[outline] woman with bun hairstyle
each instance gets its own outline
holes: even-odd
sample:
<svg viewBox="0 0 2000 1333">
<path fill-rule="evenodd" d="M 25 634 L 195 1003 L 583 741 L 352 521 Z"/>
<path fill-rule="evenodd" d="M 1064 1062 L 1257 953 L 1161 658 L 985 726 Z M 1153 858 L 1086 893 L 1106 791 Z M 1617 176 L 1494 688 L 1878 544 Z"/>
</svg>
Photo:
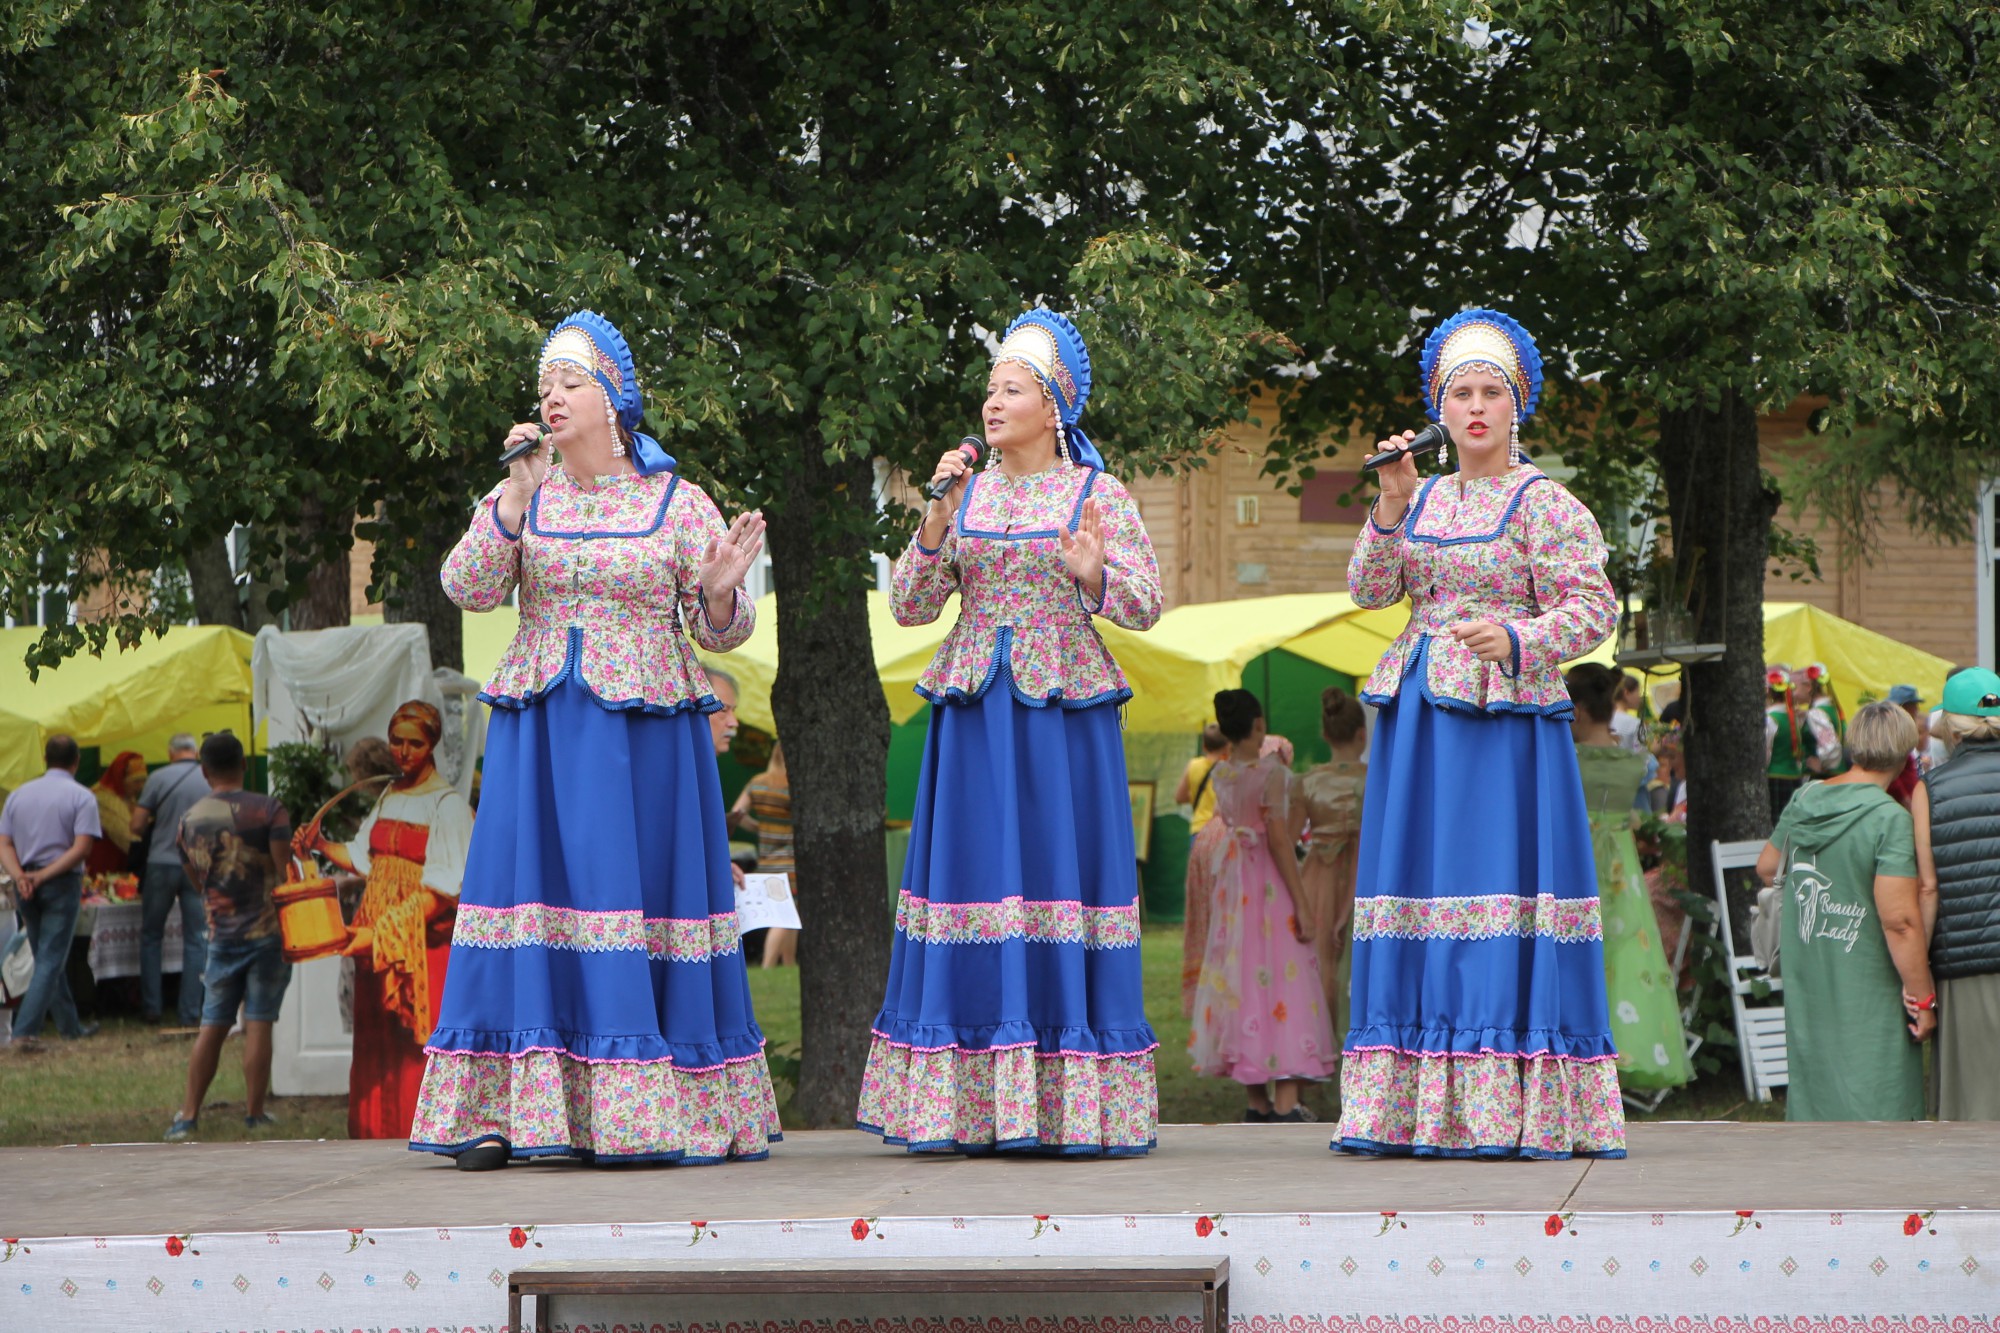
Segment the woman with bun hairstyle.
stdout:
<svg viewBox="0 0 2000 1333">
<path fill-rule="evenodd" d="M 1645 779 L 1647 756 L 1627 749 L 1611 726 L 1621 674 L 1597 663 L 1582 663 L 1564 676 L 1576 710 L 1571 724 L 1590 823 L 1604 941 L 1606 989 L 1621 1089 L 1658 1091 L 1679 1087 L 1692 1080 L 1693 1071 L 1681 1022 L 1678 990 L 1642 871 L 1634 834 L 1633 796 Z"/>
<path fill-rule="evenodd" d="M 1448 470 L 1420 481 L 1410 454 L 1378 470 L 1381 490 L 1348 565 L 1349 588 L 1359 606 L 1382 609 L 1409 598 L 1410 620 L 1363 687 L 1361 699 L 1378 707 L 1358 857 L 1349 1030 L 1342 1065 L 1342 1121 L 1334 1148 L 1355 1153 L 1487 1158 L 1625 1155 L 1624 1121 L 1607 1019 L 1596 873 L 1560 665 L 1603 641 L 1617 620 L 1600 528 L 1582 503 L 1519 454 L 1518 427 L 1533 413 L 1542 382 L 1540 357 L 1529 334 L 1505 314 L 1478 308 L 1447 318 L 1425 343 L 1419 363 L 1426 412 L 1449 429 Z"/>
<path fill-rule="evenodd" d="M 1119 707 L 1132 693 L 1094 623 L 1096 616 L 1133 631 L 1155 624 L 1163 601 L 1154 554 L 1136 504 L 1079 426 L 1091 386 L 1089 354 L 1075 326 L 1056 312 L 1034 308 L 1010 325 L 990 371 L 982 417 L 992 462 L 975 475 L 957 448 L 936 465 L 933 499 L 894 570 L 890 607 L 901 625 L 930 623 L 956 593 L 957 619 L 916 688 L 932 704 L 885 991 L 858 1102 L 857 1125 L 911 1151 L 1127 1156 L 1148 1152 L 1157 1130 L 1156 1039 L 1144 1013 L 1136 863 Z"/>
<path fill-rule="evenodd" d="M 1348 955 L 1351 939 L 1359 829 L 1367 769 L 1361 758 L 1367 746 L 1365 709 L 1354 697 L 1338 687 L 1328 687 L 1322 694 L 1322 733 L 1332 750 L 1332 759 L 1292 778 L 1291 802 L 1294 819 L 1303 817 L 1308 844 L 1300 874 L 1306 916 L 1314 923 L 1314 942 L 1321 980 L 1336 1044 L 1344 1041 L 1348 1016 Z"/>
<path fill-rule="evenodd" d="M 1197 1073 L 1244 1083 L 1248 1102 L 1245 1119 L 1251 1122 L 1297 1122 L 1310 1118 L 1298 1100 L 1303 1083 L 1328 1078 L 1338 1063 L 1312 940 L 1315 924 L 1306 911 L 1288 812 L 1289 773 L 1278 755 L 1263 753 L 1267 729 L 1260 702 L 1248 691 L 1234 688 L 1215 694 L 1217 724 L 1231 745 L 1213 771 L 1217 821 L 1226 827 L 1212 866 L 1213 895 L 1208 936 L 1196 992 L 1190 1050 Z"/>
</svg>

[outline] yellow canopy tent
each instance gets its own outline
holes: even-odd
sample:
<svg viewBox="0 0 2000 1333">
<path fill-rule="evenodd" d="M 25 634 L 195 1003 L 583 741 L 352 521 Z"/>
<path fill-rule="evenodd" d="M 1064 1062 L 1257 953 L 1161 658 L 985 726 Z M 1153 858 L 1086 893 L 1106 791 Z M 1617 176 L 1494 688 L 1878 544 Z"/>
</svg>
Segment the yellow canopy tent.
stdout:
<svg viewBox="0 0 2000 1333">
<path fill-rule="evenodd" d="M 1796 666 L 1816 661 L 1827 666 L 1832 689 L 1843 709 L 1850 713 L 1867 698 L 1883 698 L 1894 683 L 1913 684 L 1928 703 L 1935 704 L 1952 663 L 1840 618 L 1809 603 L 1768 601 L 1764 606 L 1766 660 Z M 1290 652 L 1363 679 L 1408 621 L 1408 603 L 1380 610 L 1356 612 L 1332 624 L 1283 645 Z M 1608 641 L 1579 660 L 1613 662 L 1616 645 Z"/>
<path fill-rule="evenodd" d="M 95 746 L 107 759 L 113 750 L 134 749 L 154 764 L 166 760 L 166 741 L 176 731 L 202 732 L 230 728 L 250 740 L 251 637 L 231 627 L 176 627 L 129 650 L 108 649 L 102 657 L 78 656 L 30 681 L 22 658 L 41 630 L 30 627 L 0 631 L 0 755 L 0 786 L 11 788 L 43 772 L 41 746 L 50 734 L 67 733 L 84 746 Z"/>
</svg>

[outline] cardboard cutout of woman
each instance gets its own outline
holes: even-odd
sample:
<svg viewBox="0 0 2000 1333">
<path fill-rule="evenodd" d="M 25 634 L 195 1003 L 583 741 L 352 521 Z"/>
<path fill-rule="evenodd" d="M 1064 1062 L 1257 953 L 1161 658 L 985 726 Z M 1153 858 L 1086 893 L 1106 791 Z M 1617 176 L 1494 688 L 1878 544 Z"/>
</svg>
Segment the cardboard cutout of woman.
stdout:
<svg viewBox="0 0 2000 1333">
<path fill-rule="evenodd" d="M 349 843 L 326 842 L 316 822 L 297 835 L 300 853 L 316 851 L 334 864 L 367 877 L 345 954 L 356 959 L 349 1120 L 351 1138 L 408 1138 L 425 1069 L 424 1046 L 432 1032 L 443 987 L 473 815 L 465 798 L 435 769 L 434 752 L 442 736 L 442 717 L 432 704 L 413 700 L 400 706 L 390 720 L 389 747 L 400 772 Z"/>
</svg>

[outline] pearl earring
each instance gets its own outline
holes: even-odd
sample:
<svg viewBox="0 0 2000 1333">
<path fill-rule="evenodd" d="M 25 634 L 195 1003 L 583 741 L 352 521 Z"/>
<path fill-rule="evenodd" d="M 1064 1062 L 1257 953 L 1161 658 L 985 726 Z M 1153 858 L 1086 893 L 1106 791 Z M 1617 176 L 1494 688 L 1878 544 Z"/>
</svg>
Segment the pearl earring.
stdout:
<svg viewBox="0 0 2000 1333">
<path fill-rule="evenodd" d="M 1057 428 L 1057 443 L 1059 458 L 1064 465 L 1069 465 L 1070 459 L 1066 439 L 1066 430 L 1062 422 L 1058 421 Z"/>
<path fill-rule="evenodd" d="M 1438 450 L 1438 464 L 1441 472 L 1448 472 L 1450 468 L 1450 453 L 1449 436 L 1447 435 L 1441 443 Z"/>
<path fill-rule="evenodd" d="M 1518 465 L 1522 462 L 1519 438 L 1519 427 L 1518 420 L 1510 422 L 1510 450 L 1509 454 L 1510 466 Z"/>
</svg>

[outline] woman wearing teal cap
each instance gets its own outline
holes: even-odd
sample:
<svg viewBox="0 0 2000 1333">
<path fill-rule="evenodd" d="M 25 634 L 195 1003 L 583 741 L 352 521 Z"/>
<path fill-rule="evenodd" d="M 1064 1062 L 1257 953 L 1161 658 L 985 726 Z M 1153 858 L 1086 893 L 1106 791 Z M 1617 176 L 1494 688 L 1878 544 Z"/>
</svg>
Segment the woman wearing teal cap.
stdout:
<svg viewBox="0 0 2000 1333">
<path fill-rule="evenodd" d="M 2000 1120 L 2000 955 L 2000 675 L 1981 667 L 1956 672 L 1946 681 L 1939 724 L 1950 758 L 1927 773 L 1912 795 L 1922 910 L 1928 934 L 1938 1024 L 1932 1082 L 1939 1120 Z M 1913 1020 L 1924 998 L 1905 995 L 1905 1004 Z"/>
</svg>

